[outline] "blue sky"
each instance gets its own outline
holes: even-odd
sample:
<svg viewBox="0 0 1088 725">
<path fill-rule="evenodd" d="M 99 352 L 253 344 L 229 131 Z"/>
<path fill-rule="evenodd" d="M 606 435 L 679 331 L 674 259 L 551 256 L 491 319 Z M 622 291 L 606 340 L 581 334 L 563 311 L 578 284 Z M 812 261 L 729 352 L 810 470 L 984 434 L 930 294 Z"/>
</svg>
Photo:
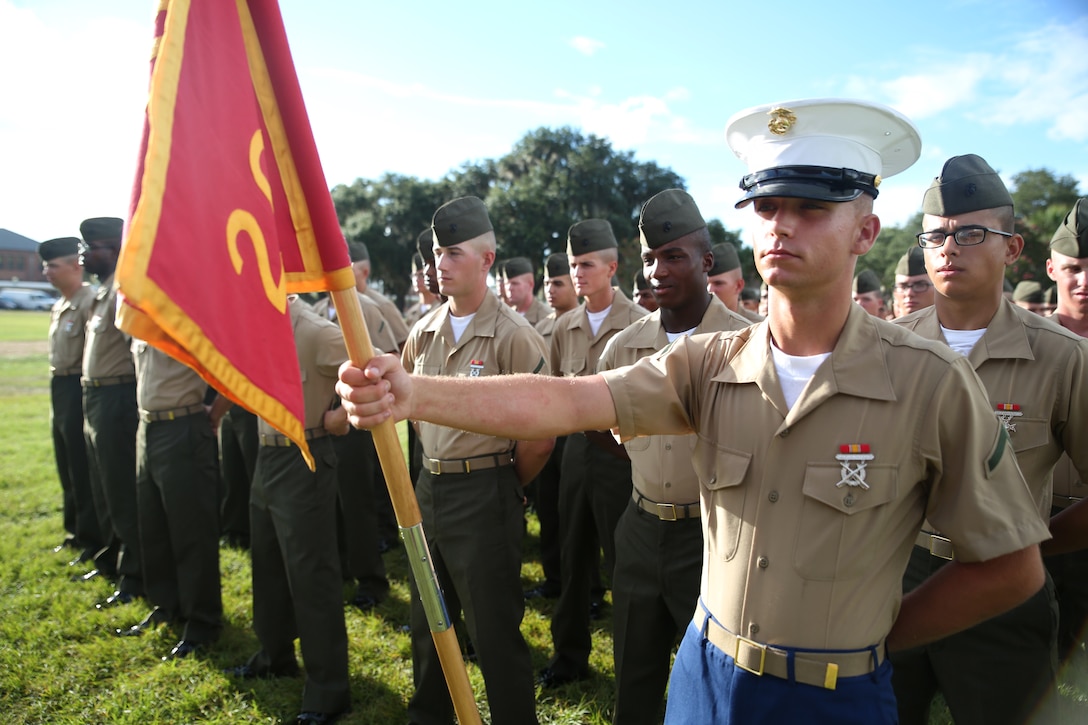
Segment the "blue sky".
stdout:
<svg viewBox="0 0 1088 725">
<path fill-rule="evenodd" d="M 783 1 L 749 6 L 728 0 L 712 2 L 471 2 L 363 2 L 359 0 L 280 0 L 285 25 L 329 186 L 392 172 L 434 180 L 467 161 L 500 157 L 531 129 L 567 125 L 610 139 L 615 147 L 680 173 L 707 218 L 718 217 L 730 229 L 743 229 L 751 212 L 732 209 L 743 167 L 724 142 L 724 123 L 737 111 L 754 105 L 810 97 L 862 98 L 892 106 L 915 121 L 923 141 L 922 157 L 911 169 L 885 182 L 876 209 L 887 225 L 901 224 L 917 210 L 922 193 L 948 156 L 978 152 L 1008 179 L 1022 170 L 1043 168 L 1076 178 L 1088 196 L 1088 6 L 1081 0 L 924 0 L 908 3 Z M 35 239 L 77 234 L 84 217 L 125 214 L 133 178 L 146 92 L 154 0 L 0 0 L 0 226 Z"/>
</svg>

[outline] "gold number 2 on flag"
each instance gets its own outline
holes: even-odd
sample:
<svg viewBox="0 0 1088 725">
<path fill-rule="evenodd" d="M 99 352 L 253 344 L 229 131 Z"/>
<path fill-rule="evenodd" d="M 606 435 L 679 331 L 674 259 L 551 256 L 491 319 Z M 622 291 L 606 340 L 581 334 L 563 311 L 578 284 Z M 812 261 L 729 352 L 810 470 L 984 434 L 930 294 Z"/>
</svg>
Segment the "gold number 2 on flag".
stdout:
<svg viewBox="0 0 1088 725">
<path fill-rule="evenodd" d="M 229 216 L 226 230 L 228 250 L 236 274 L 242 275 L 243 260 L 238 248 L 238 237 L 241 232 L 247 233 L 253 245 L 257 260 L 258 270 L 266 296 L 281 314 L 286 311 L 286 280 L 281 267 L 278 285 L 274 280 L 265 238 L 258 222 L 254 215 L 244 209 L 235 209 Z M 256 183 L 271 205 L 272 199 L 270 184 L 260 168 L 260 158 L 264 148 L 263 136 L 258 128 L 250 140 L 249 154 L 250 169 Z"/>
</svg>

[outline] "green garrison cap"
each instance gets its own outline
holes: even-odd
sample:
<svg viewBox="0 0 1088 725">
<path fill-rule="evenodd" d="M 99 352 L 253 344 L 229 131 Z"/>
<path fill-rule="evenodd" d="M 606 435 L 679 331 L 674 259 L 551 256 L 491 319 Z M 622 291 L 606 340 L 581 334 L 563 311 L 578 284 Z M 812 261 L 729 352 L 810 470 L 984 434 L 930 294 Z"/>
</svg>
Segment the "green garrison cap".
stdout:
<svg viewBox="0 0 1088 725">
<path fill-rule="evenodd" d="M 1047 287 L 1044 293 L 1044 302 L 1048 305 L 1055 305 L 1057 302 L 1057 288 L 1054 284 Z"/>
<path fill-rule="evenodd" d="M 1039 282 L 1032 280 L 1025 280 L 1020 282 L 1015 286 L 1013 294 L 1013 300 L 1032 303 L 1044 303 L 1044 296 L 1042 286 Z"/>
<path fill-rule="evenodd" d="M 80 239 L 73 237 L 64 237 L 47 240 L 41 243 L 38 248 L 38 254 L 43 261 L 48 261 L 58 258 L 77 255 Z"/>
<path fill-rule="evenodd" d="M 506 261 L 503 268 L 503 275 L 508 278 L 528 274 L 534 274 L 533 264 L 527 257 L 515 257 Z"/>
<path fill-rule="evenodd" d="M 944 217 L 950 217 L 981 210 L 1013 205 L 1013 200 L 1001 178 L 983 158 L 974 154 L 951 157 L 945 163 L 939 176 L 935 178 L 923 196 L 922 210 L 925 214 Z"/>
<path fill-rule="evenodd" d="M 570 272 L 568 259 L 565 253 L 557 253 L 547 257 L 545 264 L 546 276 L 550 278 L 565 276 L 569 276 Z"/>
<path fill-rule="evenodd" d="M 609 222 L 602 219 L 588 219 L 576 223 L 568 229 L 567 256 L 571 257 L 617 247 L 618 245 Z"/>
<path fill-rule="evenodd" d="M 120 242 L 122 237 L 123 225 L 123 219 L 112 217 L 99 217 L 84 220 L 80 226 L 80 231 L 84 241 L 89 243 L 97 241 Z"/>
<path fill-rule="evenodd" d="M 428 227 L 417 236 L 416 244 L 418 252 L 426 262 L 433 262 L 434 258 L 433 248 L 434 234 L 432 229 Z"/>
<path fill-rule="evenodd" d="M 1088 257 L 1088 202 L 1083 198 L 1078 200 L 1054 234 L 1049 245 L 1051 250 L 1070 257 L 1079 258 Z"/>
<path fill-rule="evenodd" d="M 914 276 L 927 274 L 924 259 L 924 253 L 922 248 L 918 246 L 912 246 L 899 260 L 895 269 L 895 274 L 902 276 Z"/>
<path fill-rule="evenodd" d="M 706 226 L 705 222 L 696 204 L 690 195 L 679 189 L 670 189 L 658 193 L 645 203 L 642 209 L 639 222 L 640 242 L 649 249 L 655 249 Z"/>
<path fill-rule="evenodd" d="M 853 292 L 857 294 L 863 294 L 871 292 L 882 292 L 880 280 L 876 273 L 869 269 L 865 269 L 854 278 L 853 285 Z"/>
<path fill-rule="evenodd" d="M 417 271 L 421 271 L 425 266 L 425 262 L 422 256 L 419 252 L 412 253 L 411 264 L 413 272 Z"/>
<path fill-rule="evenodd" d="M 712 268 L 708 271 L 708 276 L 714 276 L 739 268 L 740 264 L 738 253 L 735 246 L 728 242 L 713 245 L 712 250 L 714 261 Z"/>
<path fill-rule="evenodd" d="M 439 207 L 432 218 L 432 228 L 435 240 L 440 247 L 453 246 L 478 237 L 493 230 L 484 202 L 477 197 L 467 196 L 452 200 Z"/>
<path fill-rule="evenodd" d="M 350 259 L 352 263 L 370 260 L 368 249 L 364 243 L 360 242 L 348 242 L 348 247 Z"/>
<path fill-rule="evenodd" d="M 633 284 L 636 289 L 641 290 L 649 290 L 652 288 L 646 278 L 643 270 L 639 269 L 635 274 L 633 278 Z"/>
<path fill-rule="evenodd" d="M 760 298 L 760 292 L 757 288 L 747 286 L 742 289 L 739 297 L 741 300 L 754 301 L 758 301 Z"/>
</svg>

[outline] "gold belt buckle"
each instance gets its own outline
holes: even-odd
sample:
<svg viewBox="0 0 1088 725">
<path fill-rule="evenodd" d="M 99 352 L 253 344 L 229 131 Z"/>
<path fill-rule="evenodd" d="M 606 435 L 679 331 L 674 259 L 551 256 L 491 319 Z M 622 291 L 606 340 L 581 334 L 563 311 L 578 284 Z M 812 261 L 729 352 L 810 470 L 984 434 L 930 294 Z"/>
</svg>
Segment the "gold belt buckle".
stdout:
<svg viewBox="0 0 1088 725">
<path fill-rule="evenodd" d="M 756 642 L 740 635 L 736 635 L 736 642 L 733 655 L 735 664 L 745 670 L 757 676 L 763 676 L 767 649 L 766 645 Z M 742 643 L 760 651 L 758 670 L 748 666 L 739 656 Z"/>
<path fill-rule="evenodd" d="M 672 503 L 656 503 L 657 513 L 660 520 L 671 521 L 677 521 L 676 505 Z"/>
</svg>

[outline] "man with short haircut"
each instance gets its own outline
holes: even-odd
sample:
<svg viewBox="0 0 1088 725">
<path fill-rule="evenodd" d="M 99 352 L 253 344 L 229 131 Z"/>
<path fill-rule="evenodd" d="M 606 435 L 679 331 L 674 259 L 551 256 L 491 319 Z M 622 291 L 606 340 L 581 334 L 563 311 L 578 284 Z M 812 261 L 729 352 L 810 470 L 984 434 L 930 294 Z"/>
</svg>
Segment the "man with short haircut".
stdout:
<svg viewBox="0 0 1088 725">
<path fill-rule="evenodd" d="M 419 299 L 404 312 L 404 319 L 409 328 L 424 315 L 436 306 L 438 302 L 438 296 L 430 291 L 427 282 L 424 269 L 425 265 L 423 257 L 418 251 L 412 254 L 411 269 L 411 276 L 413 289 Z"/>
<path fill-rule="evenodd" d="M 505 293 L 505 302 L 527 320 L 531 325 L 535 326 L 551 312 L 550 308 L 535 296 L 535 275 L 531 261 L 524 257 L 515 257 L 506 261 L 502 269 L 501 280 Z"/>
<path fill-rule="evenodd" d="M 589 677 L 591 591 L 593 568 L 598 566 L 597 552 L 603 548 L 606 575 L 610 578 L 615 564 L 614 530 L 631 494 L 630 462 L 624 450 L 607 432 L 590 430 L 571 433 L 565 443 L 561 471 L 559 507 L 562 587 L 551 624 L 554 654 L 537 679 L 546 689 Z M 618 264 L 618 245 L 608 220 L 590 219 L 575 223 L 568 231 L 567 254 L 576 291 L 585 301 L 557 320 L 551 340 L 551 363 L 554 374 L 566 378 L 591 375 L 609 339 L 648 313 L 610 285 Z"/>
<path fill-rule="evenodd" d="M 371 262 L 367 246 L 361 242 L 348 242 L 349 253 L 356 282 L 356 290 L 378 304 L 384 318 L 391 327 L 399 349 L 404 343 L 408 335 L 408 328 L 404 321 L 401 313 L 394 302 L 374 289 L 369 283 L 369 279 L 371 272 Z"/>
<path fill-rule="evenodd" d="M 665 350 L 612 372 L 570 379 L 446 380 L 406 374 L 392 355 L 373 359 L 362 369 L 345 364 L 337 387 L 354 425 L 368 427 L 408 416 L 489 434 L 516 427 L 525 435 L 548 436 L 575 429 L 617 429 L 620 436 L 696 434 L 693 464 L 700 482 L 705 541 L 701 601 L 677 655 L 669 686 L 666 722 L 726 725 L 799 722 L 889 724 L 897 720 L 886 653 L 936 640 L 1014 607 L 1042 586 L 1044 576 L 1037 543 L 1047 537 L 1006 439 L 966 358 L 864 313 L 848 297 L 857 257 L 871 249 L 881 226 L 872 209 L 878 182 L 910 166 L 920 153 L 921 142 L 911 123 L 893 110 L 867 103 L 821 99 L 764 105 L 736 114 L 727 126 L 728 143 L 749 166 L 739 206 L 753 204 L 758 232 L 753 245 L 757 269 L 772 288 L 768 321 L 743 330 L 678 339 Z M 900 580 L 916 535 L 926 515 L 961 543 L 954 563 L 904 598 Z"/>
<path fill-rule="evenodd" d="M 760 301 L 760 292 L 758 288 L 747 286 L 741 291 L 740 298 L 740 306 L 749 311 L 758 314 L 758 310 Z"/>
<path fill-rule="evenodd" d="M 912 246 L 898 261 L 895 271 L 895 280 L 893 290 L 893 312 L 896 317 L 901 317 L 933 305 L 935 292 L 925 265 L 924 255 L 920 247 Z"/>
<path fill-rule="evenodd" d="M 1046 306 L 1044 292 L 1041 284 L 1034 280 L 1021 280 L 1014 288 L 1012 300 L 1015 305 L 1036 314 L 1046 316 Z"/>
<path fill-rule="evenodd" d="M 645 436 L 624 443 L 632 464 L 633 492 L 618 523 L 615 534 L 616 556 L 613 590 L 616 699 L 613 722 L 624 725 L 660 723 L 672 651 L 687 626 L 698 601 L 703 550 L 698 477 L 692 464 L 695 436 Z M 707 273 L 714 263 L 709 232 L 693 199 L 684 190 L 670 189 L 657 194 L 644 204 L 639 223 L 642 266 L 660 304 L 659 310 L 633 323 L 610 340 L 596 367 L 598 371 L 613 370 L 653 354 L 683 336 L 745 328 L 752 322 L 728 310 L 718 297 L 708 292 Z"/>
<path fill-rule="evenodd" d="M 208 386 L 196 371 L 141 340 L 133 340 L 132 349 L 136 373 L 140 423 L 137 432 L 136 479 L 140 542 L 143 557 L 145 591 L 153 610 L 140 624 L 116 632 L 121 635 L 138 635 L 151 626 L 162 623 L 175 624 L 181 640 L 161 659 L 180 659 L 202 650 L 217 639 L 222 627 L 222 605 L 219 563 L 219 487 L 217 447 L 214 430 L 231 402 L 220 396 L 210 408 L 203 405 Z"/>
<path fill-rule="evenodd" d="M 658 308 L 658 303 L 654 297 L 649 283 L 646 278 L 641 267 L 635 274 L 633 279 L 632 300 L 641 307 L 650 312 L 655 312 Z"/>
<path fill-rule="evenodd" d="M 80 383 L 86 324 L 94 295 L 93 289 L 83 281 L 83 268 L 79 262 L 79 238 L 68 237 L 48 240 L 40 244 L 38 251 L 45 277 L 62 295 L 52 307 L 49 331 L 49 346 L 51 406 L 51 426 L 56 466 L 62 490 L 63 524 L 67 534 L 63 542 L 54 549 L 58 553 L 66 547 L 78 549 L 79 553 L 71 563 L 75 565 L 90 561 L 102 546 L 102 539 L 94 507 L 83 427 L 82 389 Z"/>
<path fill-rule="evenodd" d="M 320 724 L 334 722 L 350 708 L 351 698 L 340 564 L 337 555 L 336 512 L 337 495 L 336 456 L 331 437 L 348 432 L 343 407 L 333 407 L 335 370 L 348 358 L 340 328 L 315 313 L 309 305 L 292 294 L 288 306 L 303 389 L 305 436 L 315 467 L 311 471 L 299 448 L 261 419 L 260 425 L 261 442 L 250 505 L 251 527 L 253 627 L 261 648 L 244 664 L 228 669 L 226 673 L 245 679 L 299 675 L 295 642 L 297 638 L 305 666 L 305 680 L 298 723 Z"/>
<path fill-rule="evenodd" d="M 451 621 L 462 614 L 483 675 L 492 723 L 536 723 L 531 654 L 520 629 L 525 605 L 520 578 L 523 517 L 522 488 L 536 476 L 552 449 L 551 436 L 529 441 L 512 438 L 518 427 L 485 437 L 421 421 L 419 428 L 423 468 L 415 485 L 427 545 Z M 447 301 L 414 327 L 401 355 L 405 367 L 423 376 L 489 378 L 519 373 L 548 374 L 548 364 L 542 338 L 527 321 L 490 292 L 486 278 L 495 259 L 495 235 L 483 201 L 475 197 L 461 197 L 442 205 L 432 219 L 434 252 L 440 288 Z M 408 704 L 408 720 L 423 725 L 452 722 L 453 706 L 414 577 L 410 614 L 415 691 Z"/>
<path fill-rule="evenodd" d="M 885 319 L 886 312 L 882 289 L 879 278 L 873 270 L 867 269 L 859 273 L 855 278 L 853 284 L 853 301 L 858 304 L 870 314 L 881 319 Z"/>
<path fill-rule="evenodd" d="M 752 312 L 743 308 L 740 304 L 740 295 L 745 285 L 738 253 L 736 247 L 727 241 L 713 246 L 714 264 L 708 275 L 708 290 L 722 301 L 727 309 L 738 314 L 752 322 L 758 322 L 765 318 L 761 314 Z"/>
<path fill-rule="evenodd" d="M 936 293 L 934 306 L 895 321 L 924 338 L 945 344 L 968 361 L 984 384 L 995 419 L 1000 421 L 1035 504 L 1034 517 L 1045 524 L 1051 515 L 1053 468 L 1065 450 L 1083 474 L 1088 465 L 1088 343 L 1055 324 L 1004 300 L 1001 288 L 1006 268 L 1018 261 L 1025 240 L 1014 229 L 1013 200 L 999 175 L 979 156 L 970 154 L 950 158 L 927 190 L 922 203 L 922 231 L 918 237 Z M 956 723 L 1026 723 L 1057 676 L 1056 636 L 1057 604 L 1049 576 L 1045 587 L 1016 609 L 919 649 L 893 653 L 894 681 L 901 723 L 925 725 L 934 693 L 940 689 Z M 931 516 L 911 556 L 904 581 L 905 593 L 944 573 L 949 560 L 959 559 L 966 539 L 946 531 Z"/>
<path fill-rule="evenodd" d="M 1049 318 L 1082 338 L 1088 337 L 1088 200 L 1079 199 L 1049 241 L 1050 255 L 1046 262 L 1047 274 L 1055 283 L 1057 301 L 1055 311 Z M 1047 556 L 1044 560 L 1054 580 L 1060 610 L 1058 636 L 1059 655 L 1063 662 L 1083 643 L 1085 624 L 1088 619 L 1088 551 L 1077 552 Z M 1063 455 L 1054 470 L 1054 490 L 1052 516 L 1056 516 L 1088 496 L 1088 479 L 1080 475 L 1068 455 Z M 1059 528 L 1056 520 L 1052 519 L 1052 528 Z"/>
<path fill-rule="evenodd" d="M 541 552 L 541 564 L 544 578 L 541 583 L 526 591 L 526 598 L 556 598 L 561 590 L 561 547 L 559 523 L 559 491 L 562 459 L 566 436 L 558 436 L 551 454 L 533 484 L 534 492 L 533 500 L 540 526 L 539 541 Z M 570 272 L 566 253 L 548 255 L 545 261 L 544 282 L 545 297 L 552 311 L 534 327 L 544 337 L 545 347 L 550 347 L 552 334 L 557 318 L 578 306 L 578 298 Z"/>
<path fill-rule="evenodd" d="M 97 276 L 99 285 L 87 324 L 81 383 L 83 388 L 84 428 L 91 473 L 92 492 L 105 547 L 95 558 L 99 571 L 118 578 L 114 593 L 95 606 L 100 609 L 129 603 L 144 593 L 136 488 L 136 432 L 139 425 L 134 364 L 130 349 L 131 338 L 115 326 L 117 295 L 113 278 L 121 244 L 123 219 L 102 217 L 84 220 L 81 225 L 81 261 L 87 271 Z"/>
</svg>

